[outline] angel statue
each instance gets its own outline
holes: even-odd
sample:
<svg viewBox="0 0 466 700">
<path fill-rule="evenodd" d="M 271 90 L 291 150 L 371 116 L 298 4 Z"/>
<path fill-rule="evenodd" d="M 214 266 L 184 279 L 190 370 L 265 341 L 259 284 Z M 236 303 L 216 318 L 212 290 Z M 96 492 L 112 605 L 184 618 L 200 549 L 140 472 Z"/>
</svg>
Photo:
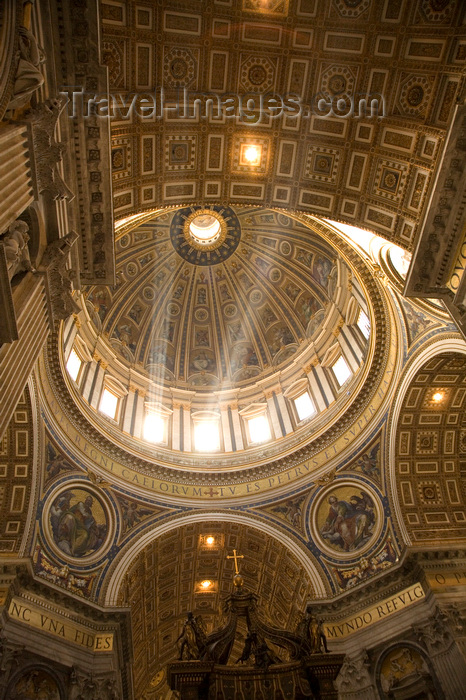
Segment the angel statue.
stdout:
<svg viewBox="0 0 466 700">
<path fill-rule="evenodd" d="M 19 219 L 9 225 L 8 231 L 2 239 L 5 252 L 9 279 L 10 280 L 17 274 L 24 271 L 29 271 L 34 272 L 29 253 L 28 244 L 30 238 L 28 234 L 29 228 L 26 222 Z"/>
<path fill-rule="evenodd" d="M 44 77 L 40 69 L 40 65 L 45 62 L 45 53 L 39 46 L 35 37 L 25 26 L 19 26 L 19 44 L 18 61 L 13 89 L 13 94 L 8 106 L 9 110 L 17 109 L 26 105 L 29 101 L 31 96 L 44 82 Z"/>
<path fill-rule="evenodd" d="M 188 612 L 187 617 L 183 625 L 183 628 L 177 640 L 177 644 L 179 649 L 179 660 L 196 660 L 200 659 L 205 645 L 205 632 L 202 619 L 198 616 L 195 618 L 192 612 Z"/>
</svg>

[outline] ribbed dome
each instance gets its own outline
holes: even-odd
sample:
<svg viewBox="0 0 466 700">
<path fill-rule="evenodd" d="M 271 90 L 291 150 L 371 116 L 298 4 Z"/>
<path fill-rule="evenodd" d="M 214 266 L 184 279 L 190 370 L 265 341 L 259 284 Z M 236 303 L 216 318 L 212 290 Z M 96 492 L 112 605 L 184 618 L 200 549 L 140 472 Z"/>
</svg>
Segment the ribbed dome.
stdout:
<svg viewBox="0 0 466 700">
<path fill-rule="evenodd" d="M 173 386 L 203 388 L 244 386 L 249 382 L 276 371 L 277 367 L 299 354 L 322 329 L 338 276 L 335 251 L 307 226 L 283 214 L 271 211 L 212 207 L 211 212 L 225 227 L 217 245 L 196 244 L 189 231 L 189 223 L 206 214 L 200 207 L 188 207 L 169 214 L 164 213 L 119 238 L 116 245 L 117 261 L 117 286 L 110 293 L 106 287 L 92 287 L 87 294 L 88 308 L 97 330 L 103 333 L 119 356 L 128 362 L 144 368 L 155 381 L 160 380 Z"/>
</svg>

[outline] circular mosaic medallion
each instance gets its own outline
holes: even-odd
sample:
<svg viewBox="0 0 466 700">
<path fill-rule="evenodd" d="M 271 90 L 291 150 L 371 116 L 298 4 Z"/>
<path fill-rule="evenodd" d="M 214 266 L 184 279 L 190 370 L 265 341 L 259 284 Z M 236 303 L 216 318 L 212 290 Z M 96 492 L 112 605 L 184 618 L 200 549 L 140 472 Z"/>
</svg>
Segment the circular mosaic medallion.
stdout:
<svg viewBox="0 0 466 700">
<path fill-rule="evenodd" d="M 292 249 L 290 244 L 286 241 L 282 241 L 280 244 L 280 251 L 282 255 L 286 256 L 290 255 Z"/>
<path fill-rule="evenodd" d="M 102 498 L 81 483 L 71 486 L 67 486 L 53 496 L 46 511 L 46 524 L 51 542 L 58 553 L 66 558 L 71 558 L 86 561 L 98 559 L 106 548 L 111 537 L 108 514 L 108 510 Z"/>
<path fill-rule="evenodd" d="M 263 296 L 261 291 L 257 289 L 253 289 L 255 290 L 252 290 L 249 296 L 250 302 L 253 304 L 258 304 L 262 302 Z"/>
<path fill-rule="evenodd" d="M 178 316 L 180 312 L 180 308 L 178 304 L 174 303 L 169 303 L 167 307 L 167 311 L 170 316 L 174 317 Z"/>
<path fill-rule="evenodd" d="M 178 57 L 172 60 L 170 64 L 170 72 L 174 79 L 179 80 L 185 78 L 188 72 L 188 67 L 186 63 L 183 59 Z"/>
<path fill-rule="evenodd" d="M 236 249 L 239 243 L 241 235 L 241 229 L 238 217 L 230 207 L 213 206 L 211 208 L 189 207 L 177 211 L 172 220 L 170 230 L 171 242 L 177 253 L 184 259 L 193 264 L 202 266 L 218 264 L 228 259 Z"/>
<path fill-rule="evenodd" d="M 387 173 L 384 179 L 384 185 L 388 188 L 392 188 L 396 185 L 397 181 L 397 180 L 396 176 L 392 173 Z"/>
<path fill-rule="evenodd" d="M 225 306 L 224 311 L 225 316 L 229 317 L 230 318 L 234 316 L 237 312 L 237 307 L 233 304 L 229 304 Z"/>
<path fill-rule="evenodd" d="M 340 94 L 345 91 L 346 87 L 346 81 L 343 75 L 335 75 L 330 78 L 328 85 L 330 89 L 333 94 Z"/>
<path fill-rule="evenodd" d="M 291 224 L 291 219 L 287 216 L 283 214 L 279 213 L 277 217 L 277 220 L 280 226 L 283 226 L 287 227 Z"/>
<path fill-rule="evenodd" d="M 197 63 L 192 52 L 187 48 L 175 47 L 165 53 L 163 65 L 163 81 L 166 86 L 171 88 L 182 87 L 189 87 L 195 79 L 197 71 Z"/>
<path fill-rule="evenodd" d="M 409 91 L 407 95 L 407 100 L 411 106 L 416 107 L 420 105 L 424 98 L 424 92 L 423 88 L 419 85 L 414 85 Z"/>
<path fill-rule="evenodd" d="M 143 290 L 143 294 L 144 298 L 150 301 L 154 299 L 155 295 L 153 288 L 149 287 L 145 287 Z"/>
<path fill-rule="evenodd" d="M 249 69 L 248 76 L 250 82 L 254 85 L 262 85 L 265 81 L 267 77 L 267 73 L 265 69 L 262 65 L 254 65 Z"/>
<path fill-rule="evenodd" d="M 358 483 L 343 482 L 339 485 L 331 487 L 322 494 L 315 506 L 312 526 L 314 534 L 322 549 L 333 555 L 337 554 L 341 557 L 351 558 L 360 554 L 363 550 L 367 549 L 379 534 L 383 523 L 383 513 L 380 502 L 374 492 Z"/>
<path fill-rule="evenodd" d="M 118 149 L 113 151 L 112 156 L 112 165 L 113 169 L 118 169 L 116 170 L 123 168 L 124 164 L 124 158 L 122 149 Z"/>
<path fill-rule="evenodd" d="M 205 309 L 201 308 L 196 310 L 194 315 L 195 315 L 196 320 L 202 322 L 208 319 L 208 311 Z"/>
<path fill-rule="evenodd" d="M 150 686 L 152 687 L 156 687 L 160 685 L 162 685 L 161 684 L 165 678 L 165 672 L 162 668 L 162 670 L 160 670 L 155 674 L 150 682 Z"/>
</svg>

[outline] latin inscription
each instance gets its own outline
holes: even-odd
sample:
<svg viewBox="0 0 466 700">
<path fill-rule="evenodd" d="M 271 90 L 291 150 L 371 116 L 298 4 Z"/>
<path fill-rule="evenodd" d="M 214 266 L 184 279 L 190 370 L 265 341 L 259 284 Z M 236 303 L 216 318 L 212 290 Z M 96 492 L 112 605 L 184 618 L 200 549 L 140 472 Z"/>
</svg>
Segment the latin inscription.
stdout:
<svg viewBox="0 0 466 700">
<path fill-rule="evenodd" d="M 318 453 L 308 461 L 274 476 L 230 486 L 218 486 L 209 489 L 202 486 L 178 484 L 164 481 L 139 473 L 122 464 L 111 459 L 80 435 L 67 419 L 54 397 L 51 388 L 46 385 L 47 380 L 45 370 L 41 361 L 41 373 L 47 402 L 55 421 L 79 450 L 97 465 L 125 481 L 142 487 L 160 494 L 211 500 L 242 497 L 269 491 L 281 486 L 298 480 L 315 471 L 326 464 L 343 450 L 349 447 L 371 421 L 386 397 L 392 381 L 397 349 L 396 339 L 392 339 L 390 346 L 390 358 L 384 375 L 372 402 L 354 424 L 328 448 Z"/>
<path fill-rule="evenodd" d="M 93 651 L 110 652 L 113 648 L 113 634 L 90 633 L 73 625 L 68 621 L 63 621 L 56 617 L 44 613 L 30 605 L 25 605 L 18 599 L 15 598 L 11 600 L 8 612 L 11 617 L 31 626 L 49 633 L 79 646 Z"/>
<path fill-rule="evenodd" d="M 324 623 L 324 632 L 329 640 L 336 639 L 340 639 L 367 627 L 413 604 L 425 597 L 421 584 L 417 583 L 375 606 L 362 611 L 361 613 L 338 624 L 328 623 Z"/>
<path fill-rule="evenodd" d="M 430 587 L 434 590 L 438 590 L 451 587 L 466 586 L 466 570 L 444 570 L 442 573 L 426 572 L 426 577 Z"/>
</svg>

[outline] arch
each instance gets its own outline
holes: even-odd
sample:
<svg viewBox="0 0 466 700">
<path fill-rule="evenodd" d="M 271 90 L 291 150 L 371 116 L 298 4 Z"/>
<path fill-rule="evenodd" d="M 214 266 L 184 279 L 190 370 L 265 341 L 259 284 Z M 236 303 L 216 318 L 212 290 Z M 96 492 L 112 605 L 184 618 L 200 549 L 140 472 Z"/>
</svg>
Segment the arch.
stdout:
<svg viewBox="0 0 466 700">
<path fill-rule="evenodd" d="M 260 520 L 255 516 L 240 512 L 210 511 L 206 510 L 176 516 L 172 519 L 166 520 L 152 530 L 145 533 L 127 548 L 122 550 L 115 562 L 105 593 L 104 604 L 108 606 L 116 606 L 118 594 L 125 572 L 135 558 L 146 546 L 166 533 L 170 532 L 190 523 L 199 523 L 205 521 L 216 521 L 242 524 L 254 528 L 275 539 L 286 547 L 296 558 L 309 578 L 318 597 L 325 597 L 328 592 L 310 555 L 296 540 L 286 535 L 282 530 L 278 529 L 276 524 L 272 525 Z"/>
<path fill-rule="evenodd" d="M 40 418 L 40 410 L 37 392 L 37 385 L 35 376 L 31 375 L 28 381 L 27 387 L 29 391 L 30 411 L 30 419 L 32 424 L 33 446 L 33 453 L 31 461 L 30 491 L 30 495 L 23 537 L 20 545 L 19 556 L 25 556 L 30 549 L 33 536 L 33 530 L 32 523 L 36 515 L 40 493 L 41 481 L 40 475 L 42 470 L 43 464 L 44 425 Z"/>
<path fill-rule="evenodd" d="M 391 644 L 380 653 L 375 664 L 374 675 L 379 695 L 382 699 L 395 697 L 385 689 L 381 676 L 385 660 L 391 655 L 398 650 L 400 658 L 397 665 L 398 671 L 401 675 L 400 680 L 403 681 L 403 671 L 407 680 L 412 677 L 414 684 L 410 692 L 417 692 L 421 693 L 427 690 L 435 690 L 438 698 L 444 698 L 444 695 L 440 687 L 438 679 L 431 660 L 423 647 L 411 641 L 400 640 Z M 404 667 L 403 664 L 403 651 L 404 653 Z"/>
<path fill-rule="evenodd" d="M 393 402 L 393 407 L 388 422 L 389 432 L 388 455 L 389 459 L 388 468 L 388 491 L 400 533 L 406 545 L 413 545 L 412 540 L 405 522 L 401 504 L 396 486 L 397 482 L 396 465 L 396 456 L 398 433 L 398 424 L 405 397 L 412 381 L 421 368 L 431 359 L 446 352 L 466 355 L 466 342 L 457 335 L 443 334 L 441 337 L 422 349 L 408 364 L 400 381 L 396 396 Z"/>
<path fill-rule="evenodd" d="M 40 487 L 40 468 L 42 464 L 42 436 L 36 387 L 33 377 L 30 377 L 15 405 L 0 444 L 0 469 L 2 477 L 3 497 L 0 510 L 0 517 L 2 521 L 2 535 L 0 547 L 0 555 L 25 557 L 29 553 L 33 536 L 33 521 L 36 516 Z"/>
<path fill-rule="evenodd" d="M 5 697 L 10 697 L 16 683 L 29 676 L 33 685 L 34 689 L 28 688 L 36 692 L 42 688 L 34 687 L 34 675 L 39 680 L 42 673 L 42 683 L 47 682 L 47 677 L 55 684 L 60 700 L 66 699 L 66 692 L 63 675 L 55 668 L 50 664 L 45 661 L 32 659 L 28 661 L 25 660 L 25 664 L 20 666 L 20 668 L 13 672 L 8 682 Z M 49 685 L 46 689 L 47 693 L 55 689 Z M 55 700 L 56 696 L 50 695 L 51 699 Z"/>
</svg>

